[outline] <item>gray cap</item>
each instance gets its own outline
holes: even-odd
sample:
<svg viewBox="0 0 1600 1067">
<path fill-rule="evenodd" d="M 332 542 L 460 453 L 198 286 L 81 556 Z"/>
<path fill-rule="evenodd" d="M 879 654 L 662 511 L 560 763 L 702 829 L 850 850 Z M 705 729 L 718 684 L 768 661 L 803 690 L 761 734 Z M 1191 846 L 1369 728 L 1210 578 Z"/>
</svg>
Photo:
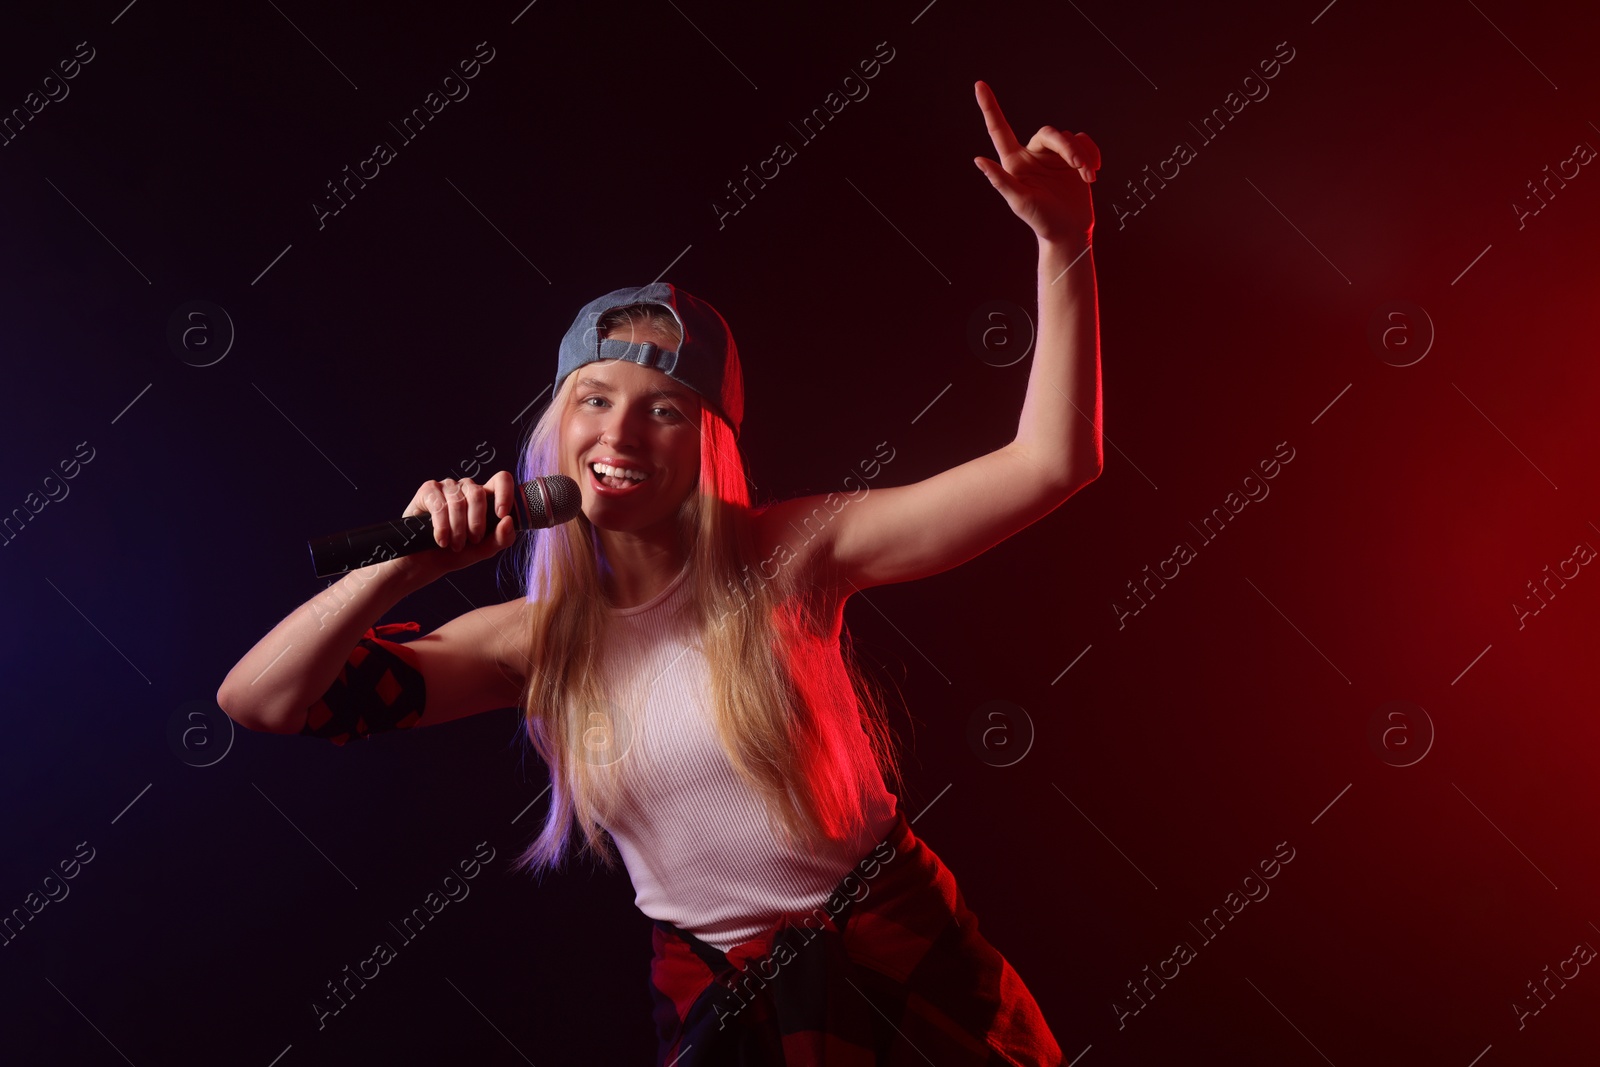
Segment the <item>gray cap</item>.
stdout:
<svg viewBox="0 0 1600 1067">
<path fill-rule="evenodd" d="M 712 306 L 669 283 L 657 282 L 641 287 L 618 289 L 586 304 L 561 340 L 555 387 L 557 393 L 569 373 L 590 361 L 624 359 L 662 372 L 697 392 L 721 415 L 738 437 L 744 406 L 742 373 L 736 346 L 726 321 Z M 683 334 L 677 351 L 665 351 L 651 343 L 602 338 L 597 323 L 607 310 L 639 303 L 660 304 L 670 309 Z"/>
</svg>

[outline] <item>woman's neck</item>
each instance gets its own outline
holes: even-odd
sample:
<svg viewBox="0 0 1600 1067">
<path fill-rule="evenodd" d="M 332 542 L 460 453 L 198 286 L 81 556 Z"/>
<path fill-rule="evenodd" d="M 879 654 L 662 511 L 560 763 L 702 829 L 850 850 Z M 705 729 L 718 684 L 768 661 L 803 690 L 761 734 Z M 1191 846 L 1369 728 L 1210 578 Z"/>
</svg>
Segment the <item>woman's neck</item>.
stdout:
<svg viewBox="0 0 1600 1067">
<path fill-rule="evenodd" d="M 601 546 L 601 582 L 608 600 L 614 607 L 631 608 L 649 602 L 667 588 L 683 569 L 687 556 L 675 535 L 670 538 L 601 530 L 600 534 Z"/>
</svg>

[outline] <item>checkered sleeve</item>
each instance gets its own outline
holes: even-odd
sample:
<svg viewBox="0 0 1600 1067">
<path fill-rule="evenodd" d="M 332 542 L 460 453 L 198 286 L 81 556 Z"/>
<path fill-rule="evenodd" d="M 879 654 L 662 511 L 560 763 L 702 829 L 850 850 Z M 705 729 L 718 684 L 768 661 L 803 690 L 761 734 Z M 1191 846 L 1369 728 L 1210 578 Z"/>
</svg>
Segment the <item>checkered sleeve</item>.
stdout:
<svg viewBox="0 0 1600 1067">
<path fill-rule="evenodd" d="M 415 727 L 425 709 L 425 684 L 415 652 L 391 637 L 409 633 L 407 640 L 421 634 L 418 622 L 384 624 L 367 630 L 350 654 L 337 679 L 310 709 L 301 735 L 325 739 L 339 745 L 378 733 Z"/>
</svg>

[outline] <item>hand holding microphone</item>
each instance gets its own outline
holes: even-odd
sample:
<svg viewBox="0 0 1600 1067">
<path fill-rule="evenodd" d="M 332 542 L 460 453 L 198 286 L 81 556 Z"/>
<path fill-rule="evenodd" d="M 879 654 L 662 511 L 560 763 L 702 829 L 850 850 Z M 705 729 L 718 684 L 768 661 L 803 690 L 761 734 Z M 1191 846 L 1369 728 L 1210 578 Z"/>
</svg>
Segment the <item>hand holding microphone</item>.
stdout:
<svg viewBox="0 0 1600 1067">
<path fill-rule="evenodd" d="M 422 553 L 397 565 L 430 581 L 445 573 L 479 562 L 512 545 L 519 530 L 547 528 L 572 520 L 581 508 L 581 494 L 575 481 L 560 474 L 537 478 L 518 488 L 511 472 L 501 469 L 484 486 L 467 479 L 428 480 L 420 486 L 401 518 L 308 541 L 317 577 L 331 577 L 378 562 Z"/>
</svg>

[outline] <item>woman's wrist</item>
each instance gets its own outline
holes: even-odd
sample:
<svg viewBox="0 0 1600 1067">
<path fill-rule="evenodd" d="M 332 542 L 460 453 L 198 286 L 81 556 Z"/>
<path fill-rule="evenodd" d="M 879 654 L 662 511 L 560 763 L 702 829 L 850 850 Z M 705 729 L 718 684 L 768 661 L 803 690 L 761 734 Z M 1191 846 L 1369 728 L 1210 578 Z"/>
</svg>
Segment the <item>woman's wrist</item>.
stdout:
<svg viewBox="0 0 1600 1067">
<path fill-rule="evenodd" d="M 405 596 L 417 591 L 432 583 L 439 575 L 430 568 L 430 564 L 418 555 L 392 558 L 360 569 L 346 576 L 346 581 L 377 582 L 376 589 L 392 597 L 391 606 Z"/>
<path fill-rule="evenodd" d="M 1041 260 L 1047 257 L 1059 258 L 1065 257 L 1066 262 L 1070 262 L 1092 246 L 1092 233 L 1083 233 L 1063 238 L 1038 238 L 1038 243 Z"/>
</svg>

